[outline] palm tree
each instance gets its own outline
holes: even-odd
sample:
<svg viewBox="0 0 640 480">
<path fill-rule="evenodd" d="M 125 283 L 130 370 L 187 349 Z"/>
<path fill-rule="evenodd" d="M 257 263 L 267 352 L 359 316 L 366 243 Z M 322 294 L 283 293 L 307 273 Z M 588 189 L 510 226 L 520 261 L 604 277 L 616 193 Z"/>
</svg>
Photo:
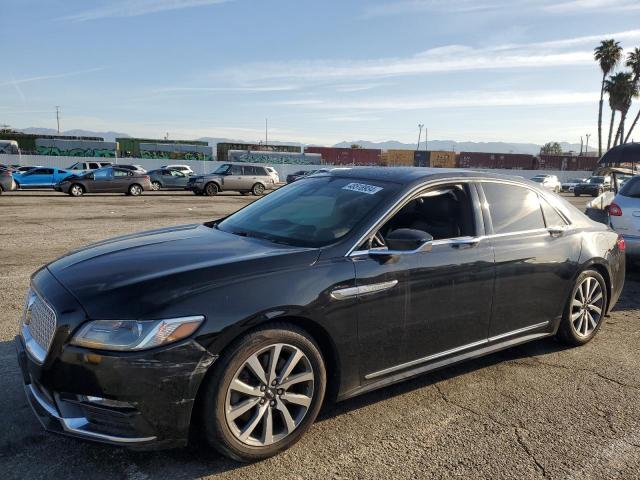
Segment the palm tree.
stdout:
<svg viewBox="0 0 640 480">
<path fill-rule="evenodd" d="M 626 66 L 630 67 L 633 73 L 634 77 L 634 81 L 637 87 L 640 88 L 640 48 L 635 48 L 634 50 L 628 53 L 627 57 Z M 632 132 L 640 118 L 640 110 L 639 110 L 629 130 L 625 139 L 624 138 L 624 143 L 628 142 Z"/>
<path fill-rule="evenodd" d="M 607 149 L 611 148 L 611 138 L 613 130 L 615 111 L 621 111 L 621 117 L 618 128 L 614 139 L 613 146 L 618 144 L 619 139 L 621 144 L 624 137 L 624 123 L 633 98 L 638 95 L 638 86 L 633 80 L 633 74 L 630 72 L 619 72 L 605 80 L 605 90 L 609 96 L 609 102 L 612 112 Z"/>
<path fill-rule="evenodd" d="M 599 46 L 594 49 L 594 59 L 598 62 L 603 74 L 601 86 L 601 95 L 599 105 L 598 129 L 599 151 L 599 156 L 602 156 L 602 116 L 605 87 L 606 78 L 620 60 L 622 55 L 622 48 L 619 43 L 612 39 L 607 40 L 603 40 Z"/>
</svg>

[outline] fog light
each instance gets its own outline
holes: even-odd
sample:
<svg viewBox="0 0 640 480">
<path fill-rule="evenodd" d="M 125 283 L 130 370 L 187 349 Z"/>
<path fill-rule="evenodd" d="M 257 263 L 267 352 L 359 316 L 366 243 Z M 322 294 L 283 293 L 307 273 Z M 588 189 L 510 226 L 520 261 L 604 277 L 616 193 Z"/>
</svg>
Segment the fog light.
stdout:
<svg viewBox="0 0 640 480">
<path fill-rule="evenodd" d="M 127 402 L 115 400 L 107 399 L 102 397 L 94 396 L 87 396 L 89 395 L 81 397 L 83 401 L 93 404 L 105 407 L 116 408 L 133 408 L 133 405 Z"/>
</svg>

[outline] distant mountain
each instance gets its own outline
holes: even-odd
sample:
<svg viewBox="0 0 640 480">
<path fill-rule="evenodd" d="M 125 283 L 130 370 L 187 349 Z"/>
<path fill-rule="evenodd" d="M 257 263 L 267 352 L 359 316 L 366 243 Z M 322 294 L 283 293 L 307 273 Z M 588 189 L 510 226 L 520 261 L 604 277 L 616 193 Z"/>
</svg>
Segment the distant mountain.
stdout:
<svg viewBox="0 0 640 480">
<path fill-rule="evenodd" d="M 530 143 L 492 142 L 459 142 L 452 140 L 429 140 L 428 145 L 429 150 L 454 150 L 458 152 L 464 151 L 473 152 L 538 154 L 542 145 Z M 353 144 L 357 144 L 364 148 L 391 149 L 407 149 L 412 150 L 416 147 L 415 143 L 408 144 L 393 140 L 381 142 L 373 142 L 365 140 L 356 140 L 352 141 L 343 141 L 332 146 L 349 148 Z M 130 137 L 129 134 L 110 131 L 102 132 L 77 129 L 63 131 L 62 135 L 83 136 L 94 136 L 101 137 L 108 141 L 115 141 L 115 137 Z M 201 137 L 196 140 L 208 142 L 209 146 L 215 148 L 218 143 L 259 143 L 254 141 L 214 137 Z M 27 133 L 50 135 L 58 134 L 55 129 L 31 127 L 18 130 Z M 574 151 L 579 153 L 581 144 L 573 144 L 566 142 L 560 142 L 564 152 Z M 303 145 L 298 142 L 268 141 L 273 145 Z M 588 151 L 595 152 L 591 147 Z M 423 142 L 420 149 L 424 148 Z"/>
<path fill-rule="evenodd" d="M 440 150 L 462 152 L 510 153 L 539 154 L 541 145 L 530 143 L 485 142 L 459 142 L 452 140 L 430 140 L 428 143 L 428 150 Z M 393 140 L 382 142 L 372 142 L 364 140 L 357 140 L 353 141 L 343 141 L 333 146 L 337 147 L 348 148 L 353 144 L 357 144 L 364 148 L 391 149 L 406 149 L 415 150 L 416 144 L 409 144 L 403 143 Z M 571 144 L 567 142 L 560 142 L 564 152 L 574 151 L 580 153 L 580 144 Z M 595 150 L 589 147 L 589 151 L 595 151 Z M 425 147 L 421 142 L 421 149 Z"/>
<path fill-rule="evenodd" d="M 115 138 L 120 137 L 130 137 L 129 134 L 110 131 L 104 132 L 99 132 L 80 129 L 72 129 L 60 133 L 60 135 L 77 136 L 102 137 L 106 141 L 115 141 Z M 28 127 L 30 128 L 18 129 L 18 130 L 25 133 L 41 135 L 59 135 L 56 129 L 33 127 Z"/>
</svg>

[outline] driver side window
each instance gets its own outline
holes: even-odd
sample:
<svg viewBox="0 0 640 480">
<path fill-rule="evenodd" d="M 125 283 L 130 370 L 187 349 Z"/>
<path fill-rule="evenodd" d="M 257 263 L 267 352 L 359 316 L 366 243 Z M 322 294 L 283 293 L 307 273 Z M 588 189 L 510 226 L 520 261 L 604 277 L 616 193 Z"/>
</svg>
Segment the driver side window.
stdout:
<svg viewBox="0 0 640 480">
<path fill-rule="evenodd" d="M 370 241 L 368 248 L 377 248 L 386 246 L 385 238 L 392 232 L 399 229 L 409 229 L 422 231 L 431 235 L 434 240 L 442 240 L 460 237 L 475 237 L 477 233 L 474 217 L 471 196 L 468 184 L 450 184 L 435 187 L 426 191 L 409 201 L 384 224 Z"/>
</svg>

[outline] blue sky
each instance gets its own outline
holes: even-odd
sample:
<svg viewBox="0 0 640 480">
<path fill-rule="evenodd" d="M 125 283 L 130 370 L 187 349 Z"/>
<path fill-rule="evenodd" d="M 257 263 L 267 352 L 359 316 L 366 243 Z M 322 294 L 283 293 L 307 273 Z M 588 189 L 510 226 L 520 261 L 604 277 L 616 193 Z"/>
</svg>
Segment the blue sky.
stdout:
<svg viewBox="0 0 640 480">
<path fill-rule="evenodd" d="M 595 140 L 600 73 L 591 56 L 600 39 L 614 37 L 626 48 L 640 47 L 640 2 L 633 0 L 415 0 L 340 1 L 240 0 L 0 0 L 0 34 L 2 66 L 0 73 L 0 123 L 19 128 L 34 126 L 55 128 L 54 105 L 62 105 L 62 129 L 114 130 L 140 136 L 161 137 L 168 131 L 171 138 L 224 137 L 256 141 L 264 137 L 264 117 L 269 117 L 269 139 L 324 144 L 354 139 L 416 141 L 418 123 L 427 124 L 430 139 L 484 141 L 544 142 L 550 140 L 579 142 L 580 136 L 590 132 Z"/>
</svg>

